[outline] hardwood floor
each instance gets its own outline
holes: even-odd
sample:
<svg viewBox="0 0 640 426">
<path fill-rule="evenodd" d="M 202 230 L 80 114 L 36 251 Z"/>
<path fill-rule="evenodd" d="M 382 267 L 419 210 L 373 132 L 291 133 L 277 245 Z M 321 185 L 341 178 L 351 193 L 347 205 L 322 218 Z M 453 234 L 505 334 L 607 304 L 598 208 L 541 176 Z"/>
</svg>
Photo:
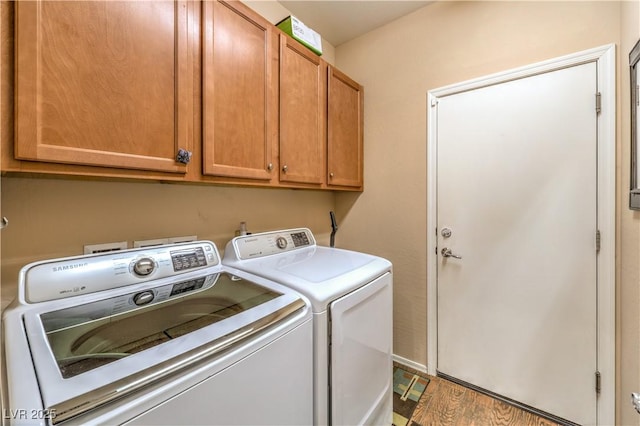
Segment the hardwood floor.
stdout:
<svg viewBox="0 0 640 426">
<path fill-rule="evenodd" d="M 441 378 L 429 376 L 430 382 L 419 401 L 407 426 L 426 426 L 430 425 L 447 426 L 495 426 L 501 425 L 526 426 L 554 426 L 558 424 L 508 404 Z"/>
</svg>

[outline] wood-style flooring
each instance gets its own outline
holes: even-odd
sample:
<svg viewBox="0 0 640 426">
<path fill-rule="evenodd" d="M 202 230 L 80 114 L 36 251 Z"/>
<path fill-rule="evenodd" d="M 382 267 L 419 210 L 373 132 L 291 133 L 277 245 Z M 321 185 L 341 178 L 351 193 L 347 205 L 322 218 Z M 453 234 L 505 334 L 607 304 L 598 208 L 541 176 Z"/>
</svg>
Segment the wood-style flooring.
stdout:
<svg viewBox="0 0 640 426">
<path fill-rule="evenodd" d="M 527 426 L 531 425 L 540 426 L 557 426 L 557 424 L 544 418 L 535 415 L 511 405 L 438 377 L 428 376 L 430 381 L 418 403 L 407 426 L 426 426 L 430 425 L 447 426 L 508 426 Z"/>
</svg>

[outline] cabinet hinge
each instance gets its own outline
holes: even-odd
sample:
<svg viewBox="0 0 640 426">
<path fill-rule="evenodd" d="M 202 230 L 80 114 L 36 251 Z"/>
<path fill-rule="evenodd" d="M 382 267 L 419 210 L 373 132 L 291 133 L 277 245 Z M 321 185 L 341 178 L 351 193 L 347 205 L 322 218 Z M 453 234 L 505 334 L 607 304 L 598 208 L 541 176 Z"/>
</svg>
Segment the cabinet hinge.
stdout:
<svg viewBox="0 0 640 426">
<path fill-rule="evenodd" d="M 596 232 L 596 251 L 598 254 L 601 248 L 601 233 L 598 229 Z"/>
<path fill-rule="evenodd" d="M 601 93 L 599 92 L 597 93 L 596 94 L 596 113 L 600 113 L 601 111 Z"/>
<path fill-rule="evenodd" d="M 595 389 L 597 394 L 600 394 L 601 392 L 601 373 L 598 371 L 596 371 L 595 374 Z"/>
</svg>

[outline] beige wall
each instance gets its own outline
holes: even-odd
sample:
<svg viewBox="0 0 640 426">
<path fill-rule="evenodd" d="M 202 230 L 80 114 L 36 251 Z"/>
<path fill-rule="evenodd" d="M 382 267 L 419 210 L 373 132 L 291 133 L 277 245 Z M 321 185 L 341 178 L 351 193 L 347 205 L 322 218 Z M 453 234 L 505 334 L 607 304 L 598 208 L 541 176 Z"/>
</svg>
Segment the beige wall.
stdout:
<svg viewBox="0 0 640 426">
<path fill-rule="evenodd" d="M 630 80 L 628 70 L 628 54 L 640 37 L 640 7 L 638 1 L 622 2 L 621 12 L 620 77 L 619 83 L 620 93 L 619 101 L 620 109 L 619 117 L 621 124 L 619 135 L 620 144 L 618 152 L 619 178 L 618 253 L 618 312 L 617 331 L 618 351 L 618 393 L 617 410 L 621 424 L 640 424 L 640 417 L 632 408 L 628 401 L 628 394 L 633 391 L 638 392 L 640 387 L 640 213 L 627 209 L 630 175 L 630 98 Z"/>
<path fill-rule="evenodd" d="M 137 240 L 196 234 L 199 238 L 213 240 L 222 252 L 226 242 L 233 237 L 240 221 L 247 221 L 249 231 L 254 232 L 291 227 L 308 226 L 314 232 L 320 243 L 327 244 L 330 228 L 329 211 L 335 209 L 335 195 L 328 191 L 296 190 L 195 185 L 164 184 L 153 182 L 127 182 L 89 181 L 43 178 L 26 178 L 18 175 L 2 176 L 1 206 L 3 216 L 8 217 L 11 225 L 2 232 L 2 260 L 0 295 L 4 306 L 15 294 L 15 286 L 19 268 L 32 261 L 56 257 L 83 254 L 83 245 L 108 242 Z M 3 35 L 1 76 L 2 84 L 2 138 L 13 139 L 12 120 L 9 113 L 12 103 L 11 91 L 12 81 L 10 70 L 13 65 L 4 58 L 11 57 L 11 44 Z M 249 5 L 273 23 L 291 14 L 276 1 L 248 1 Z M 325 42 L 325 60 L 333 61 L 334 48 Z M 7 28 L 6 21 L 12 17 L 3 3 L 1 25 Z"/>
<path fill-rule="evenodd" d="M 338 245 L 385 256 L 394 262 L 394 353 L 418 363 L 426 365 L 426 91 L 456 82 L 609 43 L 616 43 L 619 49 L 618 146 L 618 378 L 619 424 L 640 424 L 639 418 L 628 405 L 628 393 L 640 390 L 640 214 L 627 209 L 629 149 L 628 122 L 628 76 L 626 72 L 628 52 L 640 34 L 640 10 L 637 2 L 444 2 L 434 4 L 335 49 L 326 43 L 323 59 L 335 64 L 365 86 L 365 193 L 354 194 L 296 190 L 277 190 L 173 184 L 87 181 L 14 177 L 2 177 L 2 212 L 12 223 L 2 234 L 2 297 L 11 296 L 18 268 L 31 260 L 81 253 L 83 244 L 195 234 L 222 246 L 234 233 L 240 220 L 247 220 L 250 232 L 293 226 L 310 226 L 324 244 L 328 239 L 328 211 L 335 207 L 339 222 Z M 278 2 L 249 1 L 245 2 L 273 23 L 287 15 Z"/>
<path fill-rule="evenodd" d="M 242 1 L 274 25 L 290 15 L 292 13 L 280 3 L 274 0 L 244 0 Z M 322 59 L 331 64 L 335 64 L 335 47 L 329 43 L 323 38 L 322 41 Z"/>
<path fill-rule="evenodd" d="M 429 90 L 496 72 L 611 43 L 617 44 L 619 87 L 628 87 L 628 53 L 638 35 L 638 2 L 452 2 L 434 3 L 407 16 L 336 48 L 336 65 L 365 86 L 365 191 L 362 195 L 340 194 L 336 195 L 336 207 L 341 226 L 341 243 L 349 248 L 372 252 L 389 258 L 394 263 L 394 353 L 423 365 L 427 363 L 426 266 L 426 164 L 427 120 L 426 95 Z M 618 99 L 618 287 L 618 416 L 621 424 L 638 424 L 639 416 L 633 412 L 628 401 L 629 392 L 640 389 L 640 308 L 640 215 L 627 209 L 629 151 L 628 146 L 628 94 L 619 94 Z M 621 25 L 626 32 L 621 49 Z"/>
<path fill-rule="evenodd" d="M 250 232 L 305 226 L 310 227 L 321 243 L 327 243 L 330 229 L 329 212 L 334 206 L 334 194 L 329 192 L 302 190 L 243 188 L 209 186 L 149 183 L 113 182 L 4 177 L 2 181 L 2 214 L 10 219 L 10 225 L 2 232 L 2 299 L 14 294 L 18 268 L 31 261 L 56 257 L 83 254 L 83 245 L 127 240 L 132 247 L 132 240 L 160 238 L 185 235 L 196 235 L 201 239 L 212 240 L 222 252 L 226 242 L 233 237 L 240 221 L 246 221 Z"/>
</svg>

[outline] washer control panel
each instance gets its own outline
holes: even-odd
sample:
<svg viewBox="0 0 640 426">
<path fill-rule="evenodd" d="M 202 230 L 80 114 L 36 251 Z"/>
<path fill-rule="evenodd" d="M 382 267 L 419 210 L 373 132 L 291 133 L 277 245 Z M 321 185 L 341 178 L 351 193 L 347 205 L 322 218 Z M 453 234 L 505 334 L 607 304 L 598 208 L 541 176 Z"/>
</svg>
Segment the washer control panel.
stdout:
<svg viewBox="0 0 640 426">
<path fill-rule="evenodd" d="M 20 273 L 20 291 L 24 301 L 34 303 L 76 296 L 172 276 L 220 264 L 220 258 L 217 249 L 213 243 L 208 241 L 201 241 L 140 248 L 93 255 L 73 257 L 33 263 L 24 267 Z M 139 295 L 139 306 L 148 303 L 146 295 Z"/>
<path fill-rule="evenodd" d="M 135 293 L 129 293 L 85 304 L 77 305 L 57 311 L 42 314 L 43 324 L 49 319 L 55 318 L 56 327 L 59 328 L 76 325 L 80 321 L 94 320 L 130 311 L 143 306 L 156 304 L 177 297 L 182 296 L 189 292 L 209 288 L 215 284 L 220 274 L 216 273 L 209 275 L 205 275 L 195 279 L 167 284 Z"/>
<path fill-rule="evenodd" d="M 195 247 L 197 248 L 170 252 L 171 254 L 173 265 L 175 271 L 183 271 L 183 270 L 201 267 L 207 265 L 207 257 L 202 247 Z"/>
<path fill-rule="evenodd" d="M 231 244 L 236 257 L 243 260 L 266 256 L 309 247 L 317 245 L 311 230 L 304 228 L 293 229 L 280 231 L 268 232 L 237 237 L 232 240 Z"/>
</svg>

